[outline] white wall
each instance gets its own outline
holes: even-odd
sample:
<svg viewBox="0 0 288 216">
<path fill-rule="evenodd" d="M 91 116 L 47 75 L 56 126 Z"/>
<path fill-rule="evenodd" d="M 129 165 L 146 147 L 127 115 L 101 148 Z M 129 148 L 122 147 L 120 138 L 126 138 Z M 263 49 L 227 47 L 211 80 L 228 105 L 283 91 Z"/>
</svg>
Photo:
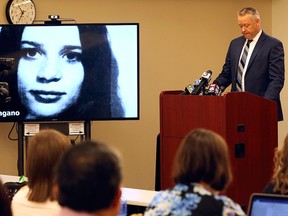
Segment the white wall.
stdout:
<svg viewBox="0 0 288 216">
<path fill-rule="evenodd" d="M 272 3 L 272 32 L 273 36 L 278 38 L 283 42 L 285 51 L 285 64 L 286 72 L 287 72 L 288 58 L 287 60 L 288 52 L 288 13 L 287 15 L 288 7 L 288 1 L 282 0 L 273 0 Z M 288 132 L 287 121 L 288 123 L 288 94 L 287 96 L 288 88 L 288 80 L 287 73 L 285 78 L 286 78 L 283 90 L 282 89 L 281 96 L 284 115 L 284 121 L 278 124 L 279 128 L 279 134 L 278 138 L 279 137 L 278 141 L 279 145 L 282 145 L 286 136 Z"/>
<path fill-rule="evenodd" d="M 262 17 L 262 26 L 267 34 L 272 34 L 272 20 L 273 22 L 273 34 L 287 44 L 287 18 L 286 11 L 288 3 L 284 0 L 221 0 L 217 1 L 213 0 L 126 0 L 108 0 L 104 1 L 94 0 L 77 1 L 73 0 L 34 0 L 37 8 L 37 20 L 46 20 L 49 14 L 58 14 L 63 18 L 74 18 L 78 23 L 93 22 L 140 22 L 140 121 L 130 121 L 92 122 L 92 139 L 100 139 L 115 146 L 123 153 L 124 167 L 124 186 L 148 189 L 154 189 L 156 137 L 159 132 L 159 95 L 162 90 L 181 90 L 185 86 L 201 76 L 202 72 L 209 69 L 213 71 L 213 79 L 220 72 L 222 67 L 230 40 L 240 35 L 236 14 L 242 7 L 252 6 L 258 9 Z M 17 141 L 10 141 L 7 137 L 13 123 L 1 123 L 0 128 L 0 173 L 17 175 Z M 5 7 L 6 1 L 0 1 L 0 23 L 7 23 L 5 17 Z M 287 120 L 279 124 L 279 139 L 282 143 L 286 130 Z M 283 92 L 282 97 L 285 119 L 288 119 L 287 112 L 287 97 Z M 12 138 L 17 138 L 15 128 L 12 132 Z"/>
</svg>

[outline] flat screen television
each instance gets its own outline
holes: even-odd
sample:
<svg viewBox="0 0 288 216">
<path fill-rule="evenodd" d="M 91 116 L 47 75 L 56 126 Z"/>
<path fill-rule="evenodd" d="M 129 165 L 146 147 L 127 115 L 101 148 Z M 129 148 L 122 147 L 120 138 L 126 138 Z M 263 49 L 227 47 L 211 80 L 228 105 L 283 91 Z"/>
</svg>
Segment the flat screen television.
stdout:
<svg viewBox="0 0 288 216">
<path fill-rule="evenodd" d="M 0 25 L 0 122 L 71 121 L 118 120 L 139 120 L 139 23 L 89 23 L 87 24 L 72 24 L 50 25 L 41 24 L 27 25 Z"/>
</svg>

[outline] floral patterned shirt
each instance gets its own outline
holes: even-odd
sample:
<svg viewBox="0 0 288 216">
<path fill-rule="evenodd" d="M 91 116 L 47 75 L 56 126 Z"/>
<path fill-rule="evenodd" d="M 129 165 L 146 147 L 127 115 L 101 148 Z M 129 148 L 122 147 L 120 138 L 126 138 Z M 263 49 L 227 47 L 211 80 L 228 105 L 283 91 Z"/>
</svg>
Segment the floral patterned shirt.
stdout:
<svg viewBox="0 0 288 216">
<path fill-rule="evenodd" d="M 182 184 L 177 184 L 172 188 L 164 191 L 160 191 L 153 199 L 152 201 L 145 211 L 144 216 L 168 215 L 179 216 L 186 216 L 190 215 L 197 216 L 244 216 L 246 215 L 239 205 L 235 203 L 229 198 L 227 196 L 219 195 L 215 195 L 198 184 L 192 184 L 188 185 Z"/>
</svg>

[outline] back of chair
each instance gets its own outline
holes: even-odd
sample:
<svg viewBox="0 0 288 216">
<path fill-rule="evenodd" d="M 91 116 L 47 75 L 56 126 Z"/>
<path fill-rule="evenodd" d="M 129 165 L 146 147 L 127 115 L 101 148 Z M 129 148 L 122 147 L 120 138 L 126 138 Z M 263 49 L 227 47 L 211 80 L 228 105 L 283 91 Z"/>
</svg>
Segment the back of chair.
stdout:
<svg viewBox="0 0 288 216">
<path fill-rule="evenodd" d="M 21 182 L 23 183 L 17 182 L 6 182 L 5 181 L 4 186 L 7 190 L 8 198 L 9 196 L 10 200 L 12 200 L 14 196 L 20 188 L 26 185 L 28 183 L 26 182 Z"/>
</svg>

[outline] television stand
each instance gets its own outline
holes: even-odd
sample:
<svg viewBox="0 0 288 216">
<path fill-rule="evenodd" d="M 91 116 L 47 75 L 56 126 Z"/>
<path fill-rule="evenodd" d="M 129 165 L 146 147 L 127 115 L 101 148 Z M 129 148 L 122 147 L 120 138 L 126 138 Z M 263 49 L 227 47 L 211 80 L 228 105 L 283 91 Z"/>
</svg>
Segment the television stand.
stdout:
<svg viewBox="0 0 288 216">
<path fill-rule="evenodd" d="M 49 128 L 57 130 L 65 135 L 73 137 L 73 136 L 80 137 L 81 141 L 83 140 L 87 140 L 91 139 L 91 121 L 58 121 L 48 121 L 46 122 L 18 122 L 18 159 L 17 163 L 18 175 L 20 176 L 24 175 L 24 167 L 27 149 L 29 141 L 29 137 L 31 137 L 41 130 Z M 73 138 L 70 144 L 74 144 Z"/>
</svg>

